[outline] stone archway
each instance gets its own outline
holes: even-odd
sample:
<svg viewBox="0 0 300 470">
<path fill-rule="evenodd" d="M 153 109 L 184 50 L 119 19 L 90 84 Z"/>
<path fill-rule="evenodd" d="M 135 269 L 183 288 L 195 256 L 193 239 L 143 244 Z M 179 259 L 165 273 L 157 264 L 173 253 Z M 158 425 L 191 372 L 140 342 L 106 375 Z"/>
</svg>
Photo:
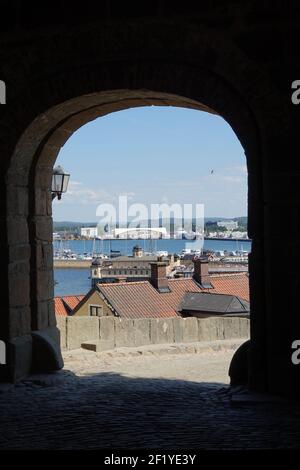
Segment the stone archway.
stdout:
<svg viewBox="0 0 300 470">
<path fill-rule="evenodd" d="M 142 25 L 132 22 L 113 25 L 116 36 L 112 40 L 112 33 L 106 26 L 101 31 L 89 29 L 82 32 L 76 43 L 66 34 L 57 33 L 54 37 L 33 45 L 31 53 L 24 56 L 29 71 L 34 71 L 33 77 L 25 76 L 26 89 L 20 83 L 12 99 L 13 111 L 6 119 L 14 125 L 9 141 L 1 145 L 7 159 L 5 169 L 7 191 L 5 197 L 6 228 L 3 244 L 8 248 L 7 271 L 8 275 L 7 300 L 9 315 L 2 319 L 5 338 L 12 346 L 8 368 L 10 377 L 16 379 L 27 373 L 31 366 L 31 331 L 43 331 L 57 341 L 53 308 L 52 239 L 52 224 L 49 186 L 53 164 L 61 147 L 75 130 L 90 120 L 114 111 L 142 105 L 168 105 L 185 107 L 218 113 L 230 124 L 244 147 L 247 160 L 249 178 L 248 182 L 249 234 L 253 241 L 250 269 L 252 364 L 250 381 L 257 388 L 268 388 L 266 367 L 268 354 L 266 340 L 266 272 L 264 194 L 264 178 L 269 152 L 274 149 L 269 140 L 276 133 L 281 134 L 287 123 L 281 103 L 277 105 L 278 113 L 274 112 L 275 95 L 271 85 L 259 71 L 225 38 L 178 23 L 178 29 L 162 20 L 157 27 L 155 38 L 151 36 L 153 25 L 151 21 Z M 46 60 L 51 64 L 46 75 L 40 72 Z"/>
</svg>

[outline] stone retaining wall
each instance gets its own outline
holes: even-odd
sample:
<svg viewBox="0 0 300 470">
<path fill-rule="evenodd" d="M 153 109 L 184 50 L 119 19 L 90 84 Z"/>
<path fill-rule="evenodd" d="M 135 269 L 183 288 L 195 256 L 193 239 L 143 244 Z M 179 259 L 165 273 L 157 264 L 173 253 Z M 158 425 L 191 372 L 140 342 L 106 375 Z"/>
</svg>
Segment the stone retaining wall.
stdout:
<svg viewBox="0 0 300 470">
<path fill-rule="evenodd" d="M 99 343 L 100 349 L 112 349 L 116 347 L 132 347 L 153 344 L 161 344 L 186 343 L 200 341 L 211 341 L 224 339 L 245 338 L 249 338 L 249 329 L 250 323 L 249 319 L 233 317 L 213 317 L 202 319 L 192 317 L 188 318 L 146 319 L 123 319 L 115 317 L 57 317 L 57 325 L 60 331 L 61 345 L 62 349 L 76 349 L 81 347 L 82 343 L 89 341 L 95 341 Z"/>
</svg>

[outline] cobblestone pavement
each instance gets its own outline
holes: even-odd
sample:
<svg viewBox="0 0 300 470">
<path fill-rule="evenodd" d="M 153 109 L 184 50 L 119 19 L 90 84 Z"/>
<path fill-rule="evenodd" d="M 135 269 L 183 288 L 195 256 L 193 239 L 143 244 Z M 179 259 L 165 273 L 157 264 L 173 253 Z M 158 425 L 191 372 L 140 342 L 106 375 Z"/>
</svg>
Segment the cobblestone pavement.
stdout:
<svg viewBox="0 0 300 470">
<path fill-rule="evenodd" d="M 163 354 L 125 355 L 121 352 L 100 355 L 92 352 L 79 350 L 65 353 L 65 370 L 48 377 L 36 376 L 0 393 L 0 449 L 82 449 L 113 448 L 234 449 L 265 448 L 300 448 L 300 405 L 289 403 L 259 403 L 236 406 L 231 403 L 227 372 L 233 351 L 216 351 L 197 354 Z"/>
</svg>

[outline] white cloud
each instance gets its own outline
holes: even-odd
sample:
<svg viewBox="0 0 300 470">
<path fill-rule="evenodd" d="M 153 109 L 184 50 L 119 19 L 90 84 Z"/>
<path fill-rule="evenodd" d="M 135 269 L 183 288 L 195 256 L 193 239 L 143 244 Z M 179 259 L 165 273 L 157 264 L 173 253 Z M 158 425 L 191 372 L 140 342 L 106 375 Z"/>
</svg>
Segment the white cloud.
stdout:
<svg viewBox="0 0 300 470">
<path fill-rule="evenodd" d="M 203 177 L 202 180 L 208 182 L 212 185 L 219 184 L 224 184 L 228 183 L 233 184 L 243 184 L 246 188 L 247 182 L 247 168 L 245 164 L 240 166 L 226 167 L 218 169 L 214 169 L 212 173 Z"/>
<path fill-rule="evenodd" d="M 219 175 L 218 175 L 217 176 L 216 178 L 218 182 L 222 183 L 231 183 L 236 184 L 245 183 L 245 178 L 240 176 Z"/>
<path fill-rule="evenodd" d="M 66 193 L 62 197 L 62 202 L 65 204 L 83 205 L 94 204 L 98 204 L 104 202 L 110 201 L 114 198 L 110 193 L 103 188 L 99 189 L 89 188 L 83 185 L 83 183 L 76 181 L 70 181 L 68 189 Z M 54 203 L 59 203 L 55 198 Z"/>
<path fill-rule="evenodd" d="M 237 170 L 238 171 L 239 171 L 243 174 L 247 175 L 248 172 L 247 167 L 246 165 L 244 165 L 235 167 Z"/>
<path fill-rule="evenodd" d="M 72 189 L 73 187 L 82 186 L 83 184 L 84 183 L 80 182 L 77 181 L 72 180 L 69 182 L 68 189 Z"/>
</svg>

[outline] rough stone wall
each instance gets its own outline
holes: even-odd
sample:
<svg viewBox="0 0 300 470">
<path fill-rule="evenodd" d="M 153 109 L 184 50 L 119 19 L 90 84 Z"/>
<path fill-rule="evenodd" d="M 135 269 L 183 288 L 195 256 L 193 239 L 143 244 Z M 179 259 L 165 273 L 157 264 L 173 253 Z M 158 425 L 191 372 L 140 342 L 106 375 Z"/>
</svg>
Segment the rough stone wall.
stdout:
<svg viewBox="0 0 300 470">
<path fill-rule="evenodd" d="M 73 349 L 80 348 L 82 343 L 90 341 L 97 342 L 98 344 L 97 348 L 101 350 L 108 349 L 112 349 L 116 347 L 136 347 L 151 344 L 161 344 L 184 343 L 203 341 L 210 341 L 226 339 L 243 338 L 249 338 L 249 320 L 244 318 L 225 318 L 212 317 L 205 319 L 199 319 L 192 317 L 188 318 L 160 319 L 138 319 L 132 320 L 113 317 L 76 317 L 62 317 L 58 318 L 58 327 L 60 331 L 61 345 L 61 349 Z"/>
<path fill-rule="evenodd" d="M 300 64 L 298 58 L 299 2 L 246 0 L 242 2 L 214 0 L 176 5 L 167 0 L 150 5 L 146 2 L 93 2 L 91 9 L 87 0 L 84 6 L 60 2 L 59 12 L 52 2 L 45 0 L 40 6 L 26 1 L 13 2 L 4 0 L 1 5 L 2 25 L 0 35 L 0 79 L 6 82 L 7 104 L 0 107 L 0 234 L 2 281 L 2 314 L 0 318 L 0 338 L 11 345 L 8 356 L 8 369 L 14 368 L 13 361 L 18 355 L 29 358 L 31 330 L 55 328 L 51 234 L 52 230 L 50 186 L 52 168 L 61 147 L 77 128 L 95 118 L 120 109 L 150 104 L 183 106 L 220 113 L 231 126 L 243 145 L 247 159 L 248 175 L 249 234 L 253 241 L 250 263 L 251 327 L 250 386 L 258 390 L 300 395 L 300 372 L 290 363 L 291 342 L 300 336 L 300 320 L 297 295 L 300 282 L 298 254 L 295 250 L 295 238 L 298 234 L 300 222 L 300 159 L 294 157 L 297 146 L 299 123 L 299 108 L 291 103 L 291 82 L 300 78 Z M 282 264 L 274 257 L 279 245 L 284 248 L 285 256 L 290 259 L 288 292 L 282 281 Z M 274 222 L 283 216 L 290 221 L 290 231 L 274 230 Z M 282 322 L 282 312 L 288 312 L 288 321 Z M 5 376 L 7 368 L 0 367 L 0 377 Z"/>
</svg>

